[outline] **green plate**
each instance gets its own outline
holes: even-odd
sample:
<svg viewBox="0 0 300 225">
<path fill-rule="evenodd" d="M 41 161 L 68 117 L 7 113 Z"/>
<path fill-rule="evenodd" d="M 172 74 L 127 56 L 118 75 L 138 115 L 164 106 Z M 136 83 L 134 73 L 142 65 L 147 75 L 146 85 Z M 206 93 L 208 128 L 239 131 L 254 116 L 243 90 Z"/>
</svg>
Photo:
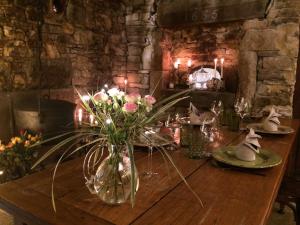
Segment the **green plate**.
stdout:
<svg viewBox="0 0 300 225">
<path fill-rule="evenodd" d="M 290 127 L 282 125 L 279 125 L 278 127 L 278 131 L 270 131 L 264 130 L 261 123 L 251 123 L 253 124 L 248 124 L 247 127 L 248 129 L 253 128 L 256 133 L 273 134 L 289 134 L 294 132 L 294 129 Z"/>
<path fill-rule="evenodd" d="M 220 162 L 233 166 L 245 168 L 257 169 L 268 168 L 273 167 L 279 165 L 282 161 L 282 157 L 277 154 L 273 152 L 264 149 L 260 149 L 260 154 L 256 154 L 256 160 L 251 162 L 240 160 L 235 156 L 235 146 L 228 146 L 223 148 L 216 151 L 214 151 L 212 155 L 214 159 Z"/>
</svg>

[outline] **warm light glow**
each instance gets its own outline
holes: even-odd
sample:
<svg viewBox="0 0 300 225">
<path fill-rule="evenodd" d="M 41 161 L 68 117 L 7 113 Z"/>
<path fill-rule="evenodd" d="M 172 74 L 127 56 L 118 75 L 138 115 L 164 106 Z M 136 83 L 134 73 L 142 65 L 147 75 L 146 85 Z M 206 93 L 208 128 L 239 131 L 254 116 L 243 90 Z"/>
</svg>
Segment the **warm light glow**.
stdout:
<svg viewBox="0 0 300 225">
<path fill-rule="evenodd" d="M 178 69 L 180 64 L 181 64 L 181 60 L 179 59 L 178 58 L 174 64 L 174 68 L 177 69 Z"/>
<path fill-rule="evenodd" d="M 90 96 L 88 95 L 83 95 L 82 98 L 83 101 L 89 101 L 90 100 Z"/>
<path fill-rule="evenodd" d="M 220 58 L 222 59 L 220 60 L 222 65 L 224 64 L 224 58 Z"/>
<path fill-rule="evenodd" d="M 215 67 L 217 65 L 218 59 L 216 58 L 214 59 Z"/>
<path fill-rule="evenodd" d="M 104 88 L 107 89 L 108 89 L 108 85 L 106 84 L 104 84 Z"/>
<path fill-rule="evenodd" d="M 80 107 L 80 109 L 78 109 L 78 118 L 79 124 L 81 124 L 83 115 L 83 111 Z"/>
<path fill-rule="evenodd" d="M 111 119 L 106 119 L 106 124 L 111 124 L 112 123 Z"/>
<path fill-rule="evenodd" d="M 94 123 L 94 115 L 90 114 L 89 117 L 90 126 L 91 125 L 95 124 Z"/>
<path fill-rule="evenodd" d="M 127 86 L 128 81 L 126 78 L 124 81 L 125 86 L 126 84 Z"/>
<path fill-rule="evenodd" d="M 192 60 L 190 58 L 187 63 L 188 68 L 190 68 L 192 65 Z"/>
<path fill-rule="evenodd" d="M 1 170 L 0 173 L 0 175 L 3 175 L 4 173 L 5 172 Z"/>
</svg>

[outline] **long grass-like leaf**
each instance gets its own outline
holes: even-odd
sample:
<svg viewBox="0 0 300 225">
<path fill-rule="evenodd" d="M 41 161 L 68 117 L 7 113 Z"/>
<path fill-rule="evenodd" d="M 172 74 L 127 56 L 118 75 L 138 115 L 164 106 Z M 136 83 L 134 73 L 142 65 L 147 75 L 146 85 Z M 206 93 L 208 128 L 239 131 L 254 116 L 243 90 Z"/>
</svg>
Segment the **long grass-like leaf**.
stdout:
<svg viewBox="0 0 300 225">
<path fill-rule="evenodd" d="M 180 98 L 168 103 L 167 104 L 163 106 L 149 118 L 145 121 L 146 124 L 151 122 L 156 119 L 156 118 L 162 114 L 163 114 L 169 109 L 179 102 L 187 98 L 190 98 L 187 96 L 185 97 Z"/>
<path fill-rule="evenodd" d="M 136 173 L 135 168 L 135 164 L 133 151 L 133 147 L 131 143 L 127 143 L 128 150 L 130 161 L 131 177 L 131 203 L 132 207 L 134 207 L 135 201 L 136 190 L 136 186 L 135 173 Z"/>
<path fill-rule="evenodd" d="M 36 161 L 32 167 L 32 169 L 34 168 L 43 161 L 56 151 L 65 145 L 78 138 L 84 136 L 88 135 L 87 134 L 83 134 L 82 133 L 78 134 L 74 136 L 72 136 L 64 140 L 57 144 L 46 152 L 41 158 Z"/>
<path fill-rule="evenodd" d="M 177 167 L 172 158 L 169 154 L 165 149 L 162 149 L 162 150 L 168 159 L 171 164 L 178 174 L 188 188 L 191 192 L 196 198 L 199 202 L 203 209 L 204 206 L 202 201 L 195 191 L 194 191 L 186 180 L 184 176 L 181 172 Z"/>
<path fill-rule="evenodd" d="M 160 101 L 153 106 L 153 109 L 155 109 L 168 102 L 170 102 L 170 101 L 175 99 L 180 96 L 185 95 L 191 92 L 192 91 L 188 89 L 183 91 L 182 91 L 178 93 L 172 95 Z"/>
</svg>

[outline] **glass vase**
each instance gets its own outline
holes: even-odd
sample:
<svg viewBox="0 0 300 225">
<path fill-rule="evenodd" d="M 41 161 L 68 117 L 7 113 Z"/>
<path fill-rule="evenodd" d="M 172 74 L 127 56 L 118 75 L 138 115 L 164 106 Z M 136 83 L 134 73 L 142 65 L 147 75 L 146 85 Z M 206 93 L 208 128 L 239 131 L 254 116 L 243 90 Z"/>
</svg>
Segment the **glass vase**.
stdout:
<svg viewBox="0 0 300 225">
<path fill-rule="evenodd" d="M 131 169 L 131 163 L 127 153 L 127 149 L 126 145 L 109 145 L 109 156 L 104 159 L 99 166 L 96 172 L 94 179 L 94 187 L 96 195 L 104 202 L 108 204 L 115 205 L 121 204 L 125 202 L 129 197 L 131 193 L 131 176 L 132 178 Z M 136 190 L 137 192 L 139 184 L 139 179 L 137 171 L 135 166 L 135 176 L 134 178 Z"/>
</svg>

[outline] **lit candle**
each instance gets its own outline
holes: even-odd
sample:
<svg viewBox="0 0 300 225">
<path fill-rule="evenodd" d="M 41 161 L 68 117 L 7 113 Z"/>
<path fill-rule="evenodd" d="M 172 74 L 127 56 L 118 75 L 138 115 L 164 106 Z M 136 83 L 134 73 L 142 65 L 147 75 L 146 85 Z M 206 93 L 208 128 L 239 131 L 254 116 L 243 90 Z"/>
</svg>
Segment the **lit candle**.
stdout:
<svg viewBox="0 0 300 225">
<path fill-rule="evenodd" d="M 181 63 L 180 59 L 177 59 L 175 63 L 174 64 L 174 68 L 177 69 L 179 68 L 179 66 Z"/>
<path fill-rule="evenodd" d="M 92 125 L 94 124 L 94 117 L 91 113 L 89 116 L 89 120 L 91 126 Z"/>
<path fill-rule="evenodd" d="M 78 122 L 80 126 L 82 123 L 83 111 L 80 107 L 80 109 L 78 109 Z"/>
<path fill-rule="evenodd" d="M 216 77 L 216 71 L 218 59 L 216 57 L 214 60 L 214 77 Z"/>
<path fill-rule="evenodd" d="M 223 79 L 223 68 L 224 62 L 224 58 L 221 58 L 221 79 Z"/>
<path fill-rule="evenodd" d="M 191 85 L 193 82 L 193 77 L 191 73 L 189 76 L 189 84 Z"/>
<path fill-rule="evenodd" d="M 190 68 L 192 65 L 192 60 L 190 58 L 187 63 L 187 67 Z"/>
<path fill-rule="evenodd" d="M 127 90 L 127 85 L 128 81 L 126 78 L 124 81 L 124 90 L 125 94 Z"/>
</svg>

